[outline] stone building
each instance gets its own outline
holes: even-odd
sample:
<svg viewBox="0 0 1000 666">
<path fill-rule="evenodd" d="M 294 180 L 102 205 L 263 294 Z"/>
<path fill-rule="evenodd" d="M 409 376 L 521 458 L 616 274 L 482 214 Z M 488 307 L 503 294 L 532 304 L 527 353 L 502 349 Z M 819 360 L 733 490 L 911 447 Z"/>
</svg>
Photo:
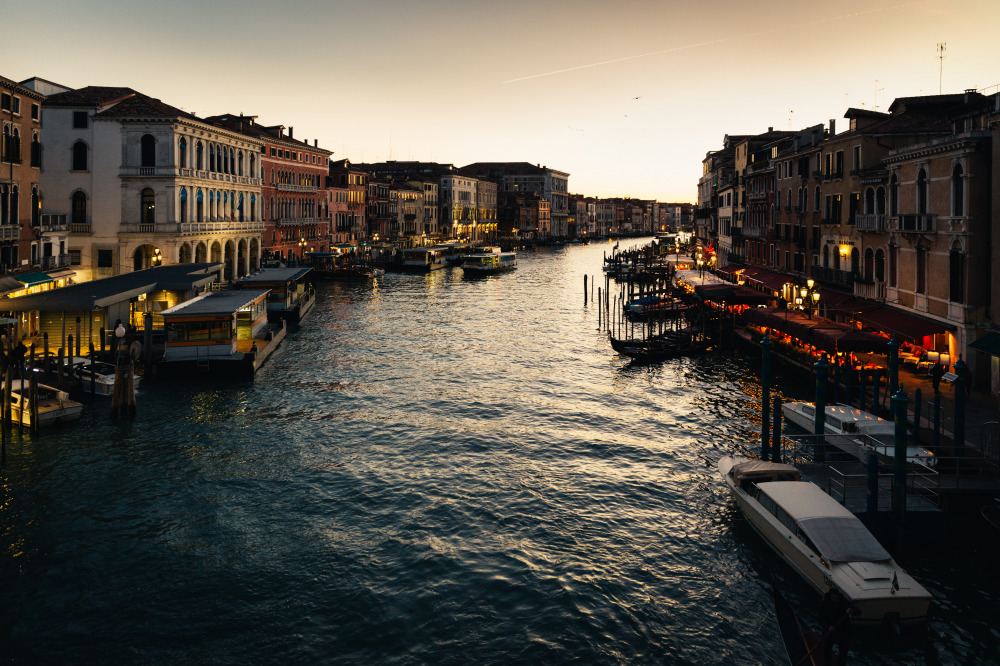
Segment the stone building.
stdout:
<svg viewBox="0 0 1000 666">
<path fill-rule="evenodd" d="M 83 281 L 172 263 L 225 263 L 225 279 L 238 278 L 258 268 L 261 255 L 261 235 L 264 225 L 261 207 L 260 151 L 263 142 L 214 124 L 128 88 L 94 86 L 54 94 L 46 99 L 42 112 L 46 129 L 43 214 L 69 218 L 69 251 L 72 267 Z"/>
</svg>

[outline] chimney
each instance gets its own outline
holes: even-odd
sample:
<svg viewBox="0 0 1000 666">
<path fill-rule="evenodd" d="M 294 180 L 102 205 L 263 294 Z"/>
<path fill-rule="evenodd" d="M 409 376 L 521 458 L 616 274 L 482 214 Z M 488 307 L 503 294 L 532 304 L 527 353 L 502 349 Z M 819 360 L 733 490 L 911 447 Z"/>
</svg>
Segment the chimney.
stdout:
<svg viewBox="0 0 1000 666">
<path fill-rule="evenodd" d="M 314 139 L 314 147 L 318 147 L 318 139 Z"/>
<path fill-rule="evenodd" d="M 288 129 L 288 134 L 289 138 L 293 138 L 294 137 L 293 130 L 294 132 L 294 128 L 293 126 L 289 126 Z"/>
<path fill-rule="evenodd" d="M 834 119 L 830 119 L 829 122 L 829 135 L 833 137 L 836 133 L 835 126 L 836 120 Z"/>
<path fill-rule="evenodd" d="M 773 126 L 769 126 L 768 129 L 768 133 L 773 132 Z"/>
</svg>

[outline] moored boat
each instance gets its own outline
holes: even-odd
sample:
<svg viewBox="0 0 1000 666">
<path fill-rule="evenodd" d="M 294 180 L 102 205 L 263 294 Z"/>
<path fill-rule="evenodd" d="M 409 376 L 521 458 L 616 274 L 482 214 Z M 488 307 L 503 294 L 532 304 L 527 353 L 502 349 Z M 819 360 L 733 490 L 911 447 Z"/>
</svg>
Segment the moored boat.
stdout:
<svg viewBox="0 0 1000 666">
<path fill-rule="evenodd" d="M 718 468 L 744 516 L 765 542 L 817 592 L 823 594 L 831 587 L 836 587 L 858 612 L 853 621 L 862 625 L 895 622 L 910 624 L 925 621 L 931 598 L 931 594 L 895 562 L 857 517 L 813 483 L 802 480 L 797 469 L 790 465 L 726 456 L 719 461 Z"/>
<path fill-rule="evenodd" d="M 869 452 L 874 452 L 884 459 L 892 458 L 895 454 L 895 424 L 863 410 L 844 404 L 826 405 L 825 414 L 826 441 L 862 461 L 866 462 Z M 783 416 L 790 422 L 810 432 L 814 431 L 815 417 L 815 403 L 807 402 L 789 402 L 782 405 Z M 921 464 L 927 466 L 934 466 L 936 462 L 932 451 L 907 443 L 906 458 L 908 462 Z"/>
<path fill-rule="evenodd" d="M 72 368 L 72 373 L 80 382 L 80 389 L 86 393 L 91 393 L 91 382 L 93 378 L 93 394 L 110 397 L 113 393 L 115 377 L 115 364 L 104 362 L 93 362 L 89 359 L 81 357 L 72 357 L 67 361 Z M 133 374 L 133 388 L 138 390 L 141 380 L 141 376 Z"/>
<path fill-rule="evenodd" d="M 30 384 L 29 380 L 13 379 L 11 383 L 11 417 L 13 422 L 31 426 L 37 412 L 38 427 L 46 427 L 58 422 L 64 422 L 78 419 L 82 414 L 83 404 L 69 399 L 68 393 L 41 383 L 36 383 L 36 395 L 33 406 L 30 394 Z"/>
<path fill-rule="evenodd" d="M 483 275 L 503 272 L 515 269 L 517 264 L 516 253 L 512 252 L 492 251 L 467 255 L 461 266 L 464 272 L 474 275 Z"/>
</svg>

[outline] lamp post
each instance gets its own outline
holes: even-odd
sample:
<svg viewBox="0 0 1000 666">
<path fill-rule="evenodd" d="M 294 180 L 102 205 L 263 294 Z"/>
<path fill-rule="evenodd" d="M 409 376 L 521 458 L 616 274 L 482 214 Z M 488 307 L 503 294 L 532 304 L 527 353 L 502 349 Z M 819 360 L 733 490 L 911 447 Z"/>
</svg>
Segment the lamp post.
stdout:
<svg viewBox="0 0 1000 666">
<path fill-rule="evenodd" d="M 300 249 L 300 262 L 304 264 L 304 256 L 306 241 L 304 237 L 300 237 L 299 245 Z"/>
<path fill-rule="evenodd" d="M 115 329 L 114 333 L 116 340 L 116 365 L 121 365 L 121 353 L 122 343 L 126 333 L 126 331 L 122 323 L 119 323 Z"/>
<path fill-rule="evenodd" d="M 162 257 L 161 252 L 158 248 L 154 250 L 151 259 L 152 266 L 157 267 L 162 263 Z"/>
<path fill-rule="evenodd" d="M 797 305 L 806 310 L 808 318 L 811 319 L 813 307 L 818 307 L 818 303 L 820 299 L 820 294 L 815 285 L 815 281 L 810 277 L 806 282 L 805 286 L 799 288 L 799 293 L 795 300 Z"/>
</svg>

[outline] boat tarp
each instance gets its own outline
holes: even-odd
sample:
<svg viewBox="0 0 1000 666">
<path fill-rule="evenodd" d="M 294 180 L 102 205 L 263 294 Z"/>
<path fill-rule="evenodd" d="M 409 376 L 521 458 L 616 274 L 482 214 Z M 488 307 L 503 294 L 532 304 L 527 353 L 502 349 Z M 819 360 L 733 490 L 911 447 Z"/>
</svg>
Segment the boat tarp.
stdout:
<svg viewBox="0 0 1000 666">
<path fill-rule="evenodd" d="M 825 560 L 832 562 L 868 562 L 890 560 L 890 555 L 878 542 L 858 519 L 852 516 L 834 516 L 807 518 L 799 521 L 799 526 Z"/>
<path fill-rule="evenodd" d="M 790 465 L 757 460 L 749 460 L 736 464 L 733 469 L 734 480 L 738 486 L 743 480 L 790 481 L 797 481 L 801 478 L 798 470 Z"/>
</svg>

